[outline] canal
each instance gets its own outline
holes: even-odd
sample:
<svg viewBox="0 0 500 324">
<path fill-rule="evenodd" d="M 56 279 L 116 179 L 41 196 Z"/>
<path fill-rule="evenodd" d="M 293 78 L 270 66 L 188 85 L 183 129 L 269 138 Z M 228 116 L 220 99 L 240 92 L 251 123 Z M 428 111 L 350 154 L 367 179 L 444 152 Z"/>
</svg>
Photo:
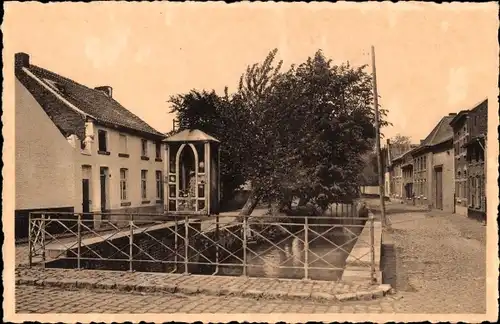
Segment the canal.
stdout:
<svg viewBox="0 0 500 324">
<path fill-rule="evenodd" d="M 276 244 L 264 243 L 259 243 L 249 244 L 247 250 L 247 275 L 251 277 L 281 278 L 292 279 L 301 279 L 305 277 L 306 257 L 306 251 L 304 241 L 304 234 L 300 235 L 294 235 L 282 240 Z M 326 239 L 319 237 L 310 237 L 309 247 L 307 250 L 307 270 L 309 279 L 324 280 L 336 281 L 342 276 L 342 270 L 333 268 L 343 268 L 348 255 L 355 242 L 350 235 L 341 230 L 335 232 Z M 243 267 L 241 264 L 237 266 L 219 266 L 218 275 L 225 275 L 238 276 L 243 274 Z M 213 266 L 200 268 L 200 272 L 206 274 L 211 274 L 217 269 Z M 222 261 L 225 263 L 242 263 L 233 257 Z"/>
<path fill-rule="evenodd" d="M 337 223 L 336 227 L 326 224 L 310 225 L 307 239 L 309 248 L 305 247 L 304 225 L 298 224 L 302 221 L 298 221 L 288 227 L 276 224 L 253 224 L 252 231 L 253 235 L 248 241 L 246 251 L 246 274 L 251 277 L 259 277 L 293 279 L 303 279 L 307 273 L 308 279 L 336 281 L 340 279 L 348 255 L 356 242 L 356 232 L 360 232 L 364 222 L 348 230 Z M 111 241 L 104 241 L 89 248 L 81 248 L 80 267 L 88 269 L 115 270 L 131 270 L 142 272 L 172 272 L 183 273 L 187 267 L 184 261 L 186 248 L 183 244 L 184 226 L 179 226 L 177 241 L 171 230 L 160 230 L 134 235 L 133 261 L 131 263 L 126 254 L 118 251 L 128 251 L 130 246 L 128 236 L 124 235 Z M 244 256 L 241 224 L 225 226 L 218 232 L 204 230 L 202 224 L 194 224 L 203 235 L 193 229 L 189 229 L 189 260 L 188 271 L 193 274 L 239 276 L 244 274 L 243 263 Z M 46 267 L 65 268 L 77 268 L 76 250 L 72 250 L 65 257 L 46 263 Z M 214 263 L 219 263 L 218 268 Z"/>
</svg>

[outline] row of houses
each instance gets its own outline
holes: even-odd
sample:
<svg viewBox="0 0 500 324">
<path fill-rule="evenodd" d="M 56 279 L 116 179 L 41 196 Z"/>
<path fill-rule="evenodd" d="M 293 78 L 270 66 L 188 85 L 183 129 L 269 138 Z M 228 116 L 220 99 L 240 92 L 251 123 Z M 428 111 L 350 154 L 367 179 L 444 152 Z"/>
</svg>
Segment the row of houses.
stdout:
<svg viewBox="0 0 500 324">
<path fill-rule="evenodd" d="M 427 206 L 432 209 L 436 209 L 468 216 L 480 220 L 486 220 L 486 149 L 488 100 L 486 99 L 468 109 L 442 117 L 442 118 L 427 136 L 417 145 L 406 145 L 402 147 L 387 141 L 387 166 L 385 175 L 386 193 L 392 199 L 404 203 Z"/>
<path fill-rule="evenodd" d="M 217 185 L 212 185 L 209 181 L 217 181 L 217 170 L 210 166 L 213 176 L 204 171 L 204 165 L 216 165 L 217 153 L 217 140 L 200 131 L 181 132 L 169 138 L 146 123 L 115 100 L 111 86 L 89 87 L 33 64 L 27 53 L 16 53 L 15 58 L 15 222 L 16 238 L 26 237 L 28 229 L 28 216 L 31 212 L 42 211 L 49 212 L 94 213 L 94 220 L 103 214 L 162 213 L 166 208 L 170 211 L 180 209 L 184 202 L 180 199 L 180 188 L 185 191 L 190 180 L 199 187 L 194 198 L 196 202 L 195 210 L 217 206 L 217 201 L 208 204 L 209 190 L 218 191 Z M 176 152 L 168 152 L 169 139 L 175 140 Z M 192 167 L 188 171 L 182 164 L 185 159 Z M 195 157 L 198 168 L 194 167 Z M 213 150 L 213 157 L 209 155 Z M 197 180 L 193 180 L 194 173 Z"/>
</svg>

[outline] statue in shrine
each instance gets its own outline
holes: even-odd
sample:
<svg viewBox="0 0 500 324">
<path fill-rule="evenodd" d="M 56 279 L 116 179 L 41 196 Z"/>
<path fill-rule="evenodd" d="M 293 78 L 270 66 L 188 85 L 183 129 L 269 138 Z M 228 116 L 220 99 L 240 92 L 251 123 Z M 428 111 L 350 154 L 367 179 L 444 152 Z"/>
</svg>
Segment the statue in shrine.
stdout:
<svg viewBox="0 0 500 324">
<path fill-rule="evenodd" d="M 176 134 L 171 136 L 165 140 L 167 147 L 167 155 L 166 172 L 168 176 L 165 186 L 169 193 L 166 198 L 165 206 L 168 212 L 173 214 L 178 213 L 186 213 L 193 212 L 197 214 L 210 215 L 219 213 L 220 197 L 220 142 L 211 136 L 199 130 L 193 130 L 185 129 Z"/>
<path fill-rule="evenodd" d="M 190 171 L 189 174 L 188 189 L 189 197 L 191 198 L 195 198 L 196 196 L 196 178 L 195 173 L 194 171 Z"/>
</svg>

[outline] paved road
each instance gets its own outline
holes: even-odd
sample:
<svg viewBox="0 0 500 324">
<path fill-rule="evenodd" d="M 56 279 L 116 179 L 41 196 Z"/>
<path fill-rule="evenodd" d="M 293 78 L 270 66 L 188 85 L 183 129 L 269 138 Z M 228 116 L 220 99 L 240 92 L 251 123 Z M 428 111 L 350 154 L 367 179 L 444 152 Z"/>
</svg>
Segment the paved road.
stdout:
<svg viewBox="0 0 500 324">
<path fill-rule="evenodd" d="M 33 286 L 17 286 L 16 291 L 16 312 L 21 313 L 264 313 L 383 313 L 393 313 L 393 304 L 385 300 L 376 300 L 360 302 L 351 302 L 330 304 L 318 302 L 267 300 L 261 300 L 232 297 L 220 297 L 196 295 L 192 296 L 175 294 L 169 295 L 151 294 L 115 293 L 103 291 L 77 290 L 66 290 L 51 288 L 45 288 Z"/>
<path fill-rule="evenodd" d="M 397 249 L 397 294 L 380 300 L 327 304 L 316 302 L 292 301 L 271 301 L 229 297 L 162 295 L 134 295 L 127 293 L 100 292 L 84 290 L 72 291 L 24 286 L 16 287 L 17 312 L 73 312 L 124 313 L 185 312 L 198 313 L 202 312 L 219 313 L 360 313 L 442 313 L 454 314 L 474 313 L 478 314 L 486 312 L 486 227 L 480 223 L 462 216 L 451 214 L 420 211 L 413 208 L 406 209 L 400 205 L 389 205 L 395 245 Z M 107 303 L 96 303 L 96 300 L 105 300 Z"/>
<path fill-rule="evenodd" d="M 438 212 L 419 211 L 413 207 L 405 207 L 400 204 L 388 204 L 387 209 L 390 216 L 394 233 L 392 234 L 397 252 L 397 278 L 396 288 L 398 292 L 394 310 L 399 313 L 486 313 L 486 227 L 481 223 L 461 215 Z M 376 209 L 377 205 L 372 202 L 371 207 Z"/>
</svg>

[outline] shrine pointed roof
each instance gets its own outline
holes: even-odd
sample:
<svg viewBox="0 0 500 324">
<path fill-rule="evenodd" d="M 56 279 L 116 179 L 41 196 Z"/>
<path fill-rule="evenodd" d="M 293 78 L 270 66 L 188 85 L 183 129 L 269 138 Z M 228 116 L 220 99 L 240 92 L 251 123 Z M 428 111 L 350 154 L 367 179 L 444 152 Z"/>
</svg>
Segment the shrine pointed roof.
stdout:
<svg viewBox="0 0 500 324">
<path fill-rule="evenodd" d="M 187 129 L 180 131 L 180 132 L 169 137 L 164 140 L 166 142 L 197 142 L 201 141 L 204 142 L 208 141 L 215 142 L 220 142 L 220 141 L 213 137 L 200 130 L 196 129 Z"/>
</svg>

